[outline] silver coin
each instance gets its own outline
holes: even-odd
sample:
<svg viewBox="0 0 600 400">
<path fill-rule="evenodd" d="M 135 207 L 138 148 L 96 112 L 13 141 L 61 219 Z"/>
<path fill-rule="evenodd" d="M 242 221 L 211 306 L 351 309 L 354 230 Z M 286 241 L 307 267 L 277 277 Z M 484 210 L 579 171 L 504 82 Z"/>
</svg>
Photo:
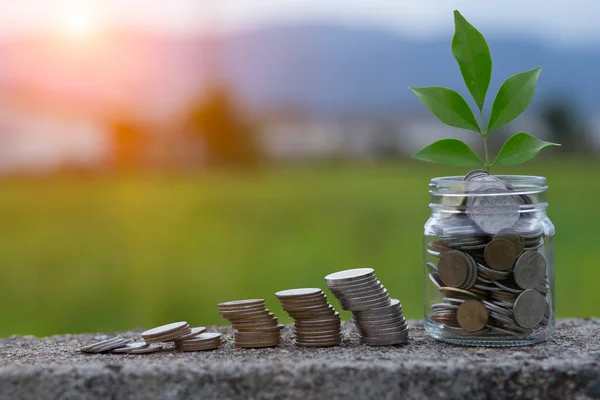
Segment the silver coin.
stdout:
<svg viewBox="0 0 600 400">
<path fill-rule="evenodd" d="M 392 345 L 403 344 L 407 342 L 409 337 L 408 330 L 401 333 L 396 333 L 388 335 L 384 335 L 375 337 L 367 337 L 361 336 L 361 340 L 364 344 L 377 346 L 382 345 Z"/>
<path fill-rule="evenodd" d="M 521 289 L 532 289 L 543 283 L 546 277 L 546 270 L 547 266 L 546 261 L 542 254 L 534 251 L 527 251 L 520 256 L 515 265 L 513 272 L 515 282 Z"/>
<path fill-rule="evenodd" d="M 487 267 L 481 263 L 477 263 L 477 267 L 480 273 L 484 274 L 485 276 L 492 277 L 500 279 L 504 279 L 510 275 L 510 271 L 500 271 L 492 269 Z"/>
<path fill-rule="evenodd" d="M 515 301 L 513 308 L 514 316 L 515 320 L 520 327 L 525 328 L 532 328 L 539 324 L 546 312 L 547 308 L 547 303 L 543 295 L 534 289 L 528 289 L 519 295 Z"/>
<path fill-rule="evenodd" d="M 482 300 L 482 302 L 488 309 L 489 310 L 499 314 L 500 314 L 513 318 L 513 311 L 498 305 L 493 302 L 485 300 Z"/>
<path fill-rule="evenodd" d="M 510 228 L 516 223 L 519 218 L 519 205 L 514 196 L 504 194 L 494 195 L 490 193 L 503 193 L 502 189 L 491 187 L 487 187 L 477 191 L 479 195 L 472 195 L 468 200 L 468 213 L 471 218 L 483 231 L 491 234 L 495 234 L 501 230 L 506 228 Z"/>
<path fill-rule="evenodd" d="M 123 338 L 119 336 L 112 338 L 99 342 L 98 342 L 80 349 L 82 352 L 93 353 L 100 353 L 109 351 L 117 348 L 122 347 L 129 343 L 132 340 Z"/>
<path fill-rule="evenodd" d="M 150 344 L 149 346 L 145 348 L 135 349 L 129 352 L 129 354 L 146 354 L 158 352 L 162 351 L 163 349 L 162 345 L 158 344 Z"/>
<path fill-rule="evenodd" d="M 453 304 L 458 305 L 462 304 L 465 300 L 456 298 L 445 297 L 441 300 L 444 302 Z"/>
<path fill-rule="evenodd" d="M 515 324 L 515 323 L 514 319 L 510 317 L 500 313 L 490 310 L 489 313 L 490 317 L 495 319 L 495 320 L 500 322 L 504 324 L 508 324 L 510 325 Z"/>
<path fill-rule="evenodd" d="M 275 293 L 275 296 L 279 298 L 295 298 L 307 296 L 318 296 L 323 294 L 322 290 L 318 288 L 301 288 L 297 289 L 291 289 L 279 291 Z"/>
<path fill-rule="evenodd" d="M 387 315 L 391 312 L 397 310 L 401 310 L 401 302 L 397 299 L 390 299 L 389 304 L 382 306 L 378 307 L 374 307 L 370 309 L 366 310 L 359 310 L 354 313 L 354 315 L 359 316 L 363 316 L 367 317 L 370 316 L 383 315 Z"/>
<path fill-rule="evenodd" d="M 164 335 L 169 334 L 189 326 L 187 322 L 181 321 L 182 322 L 177 322 L 164 325 L 145 331 L 140 335 L 143 337 L 155 337 Z"/>
<path fill-rule="evenodd" d="M 118 348 L 123 347 L 130 343 L 133 340 L 129 339 L 124 339 L 122 338 L 110 344 L 107 344 L 96 348 L 96 352 L 99 353 L 107 352 Z"/>
<path fill-rule="evenodd" d="M 471 171 L 464 176 L 463 180 L 466 181 L 470 181 L 477 177 L 489 176 L 489 174 L 487 171 L 478 169 L 476 170 Z"/>
<path fill-rule="evenodd" d="M 356 269 L 353 269 L 336 272 L 325 276 L 325 280 L 328 282 L 350 282 L 358 280 L 365 279 L 375 276 L 375 271 L 371 268 L 360 268 Z"/>
<path fill-rule="evenodd" d="M 405 323 L 394 325 L 396 326 L 391 326 L 383 328 L 381 327 L 372 327 L 367 325 L 359 327 L 361 336 L 366 337 L 380 337 L 384 335 L 391 335 L 404 332 L 407 328 L 407 323 Z"/>
<path fill-rule="evenodd" d="M 488 330 L 488 334 L 493 335 L 497 335 L 502 336 L 506 335 L 511 336 L 515 336 L 520 334 L 520 333 L 501 328 L 501 327 L 496 326 L 489 324 L 487 326 Z"/>
<path fill-rule="evenodd" d="M 512 294 L 519 294 L 523 292 L 523 289 L 519 287 L 511 280 L 495 280 L 497 281 L 493 281 L 493 284 L 497 286 L 499 288 Z"/>
<path fill-rule="evenodd" d="M 114 353 L 129 353 L 134 350 L 139 349 L 146 348 L 150 346 L 151 345 L 145 342 L 135 342 L 133 343 L 129 343 L 123 347 L 117 348 L 112 350 L 111 352 Z"/>
<path fill-rule="evenodd" d="M 191 328 L 191 332 L 189 334 L 178 337 L 177 340 L 183 340 L 191 338 L 196 336 L 206 331 L 206 327 L 193 327 L 195 328 Z"/>
<path fill-rule="evenodd" d="M 85 352 L 94 352 L 94 349 L 106 344 L 111 343 L 112 343 L 121 339 L 120 335 L 117 337 L 111 338 L 98 342 L 80 348 L 80 351 Z"/>
<path fill-rule="evenodd" d="M 441 281 L 437 275 L 437 274 L 432 273 L 428 275 L 430 276 L 429 277 L 434 286 L 439 289 L 444 286 L 443 282 L 441 282 Z"/>
</svg>

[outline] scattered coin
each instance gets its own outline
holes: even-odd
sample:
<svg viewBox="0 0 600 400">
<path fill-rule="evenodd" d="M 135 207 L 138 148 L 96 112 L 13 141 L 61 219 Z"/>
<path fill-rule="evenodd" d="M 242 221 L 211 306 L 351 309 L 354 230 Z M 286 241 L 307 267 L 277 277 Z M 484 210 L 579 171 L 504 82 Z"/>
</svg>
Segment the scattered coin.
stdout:
<svg viewBox="0 0 600 400">
<path fill-rule="evenodd" d="M 101 353 L 108 352 L 115 349 L 126 346 L 131 340 L 127 339 L 118 336 L 113 338 L 107 339 L 84 347 L 80 349 L 81 352 L 90 353 Z"/>
<path fill-rule="evenodd" d="M 150 346 L 150 344 L 145 342 L 136 342 L 132 343 L 129 343 L 123 347 L 116 348 L 111 351 L 113 353 L 131 353 L 132 351 L 146 348 Z"/>
<path fill-rule="evenodd" d="M 128 354 L 146 354 L 158 352 L 162 351 L 163 349 L 162 345 L 161 345 L 157 343 L 153 343 L 148 346 L 148 347 L 136 349 L 131 350 Z"/>
</svg>

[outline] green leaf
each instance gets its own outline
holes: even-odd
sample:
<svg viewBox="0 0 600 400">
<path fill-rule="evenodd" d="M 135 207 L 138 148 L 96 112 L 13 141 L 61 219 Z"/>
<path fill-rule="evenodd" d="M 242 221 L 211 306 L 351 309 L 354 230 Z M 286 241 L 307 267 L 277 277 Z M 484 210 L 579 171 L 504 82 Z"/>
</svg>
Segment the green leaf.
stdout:
<svg viewBox="0 0 600 400">
<path fill-rule="evenodd" d="M 490 83 L 492 71 L 492 61 L 489 48 L 484 36 L 461 15 L 458 11 L 454 11 L 455 31 L 452 43 L 452 52 L 459 65 L 464 81 L 480 110 L 483 108 L 484 103 L 487 91 Z"/>
<path fill-rule="evenodd" d="M 413 158 L 424 161 L 454 166 L 465 167 L 480 167 L 484 165 L 479 157 L 468 145 L 461 141 L 456 139 L 444 139 L 435 142 L 416 153 L 412 155 Z"/>
<path fill-rule="evenodd" d="M 487 132 L 500 128 L 515 119 L 527 108 L 533 97 L 539 75 L 541 71 L 541 66 L 531 70 L 513 75 L 504 81 L 497 94 L 493 104 L 489 121 Z"/>
<path fill-rule="evenodd" d="M 462 96 L 455 91 L 444 87 L 425 87 L 421 88 L 409 87 L 419 98 L 424 105 L 428 108 L 444 123 L 451 126 L 474 131 L 479 133 L 480 131 L 478 124 L 470 108 Z"/>
<path fill-rule="evenodd" d="M 535 157 L 540 150 L 550 146 L 560 146 L 560 144 L 553 143 L 540 140 L 524 132 L 519 132 L 508 139 L 504 144 L 492 165 L 513 165 L 525 162 Z"/>
</svg>

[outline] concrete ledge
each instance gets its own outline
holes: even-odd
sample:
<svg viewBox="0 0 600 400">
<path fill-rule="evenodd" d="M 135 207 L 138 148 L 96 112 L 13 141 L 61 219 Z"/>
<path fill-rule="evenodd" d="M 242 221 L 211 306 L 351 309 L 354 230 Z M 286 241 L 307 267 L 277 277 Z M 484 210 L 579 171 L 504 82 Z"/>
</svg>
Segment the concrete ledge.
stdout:
<svg viewBox="0 0 600 400">
<path fill-rule="evenodd" d="M 532 347 L 504 349 L 456 347 L 435 341 L 425 334 L 421 322 L 411 321 L 410 344 L 399 347 L 371 347 L 360 345 L 354 335 L 354 328 L 350 323 L 344 326 L 344 342 L 341 347 L 325 349 L 301 349 L 290 344 L 290 326 L 284 330 L 284 345 L 280 348 L 238 350 L 232 347 L 232 338 L 227 336 L 221 349 L 212 352 L 182 353 L 171 351 L 148 355 L 85 355 L 78 352 L 79 347 L 96 339 L 106 338 L 103 334 L 65 335 L 43 338 L 17 336 L 0 340 L 0 399 L 230 399 L 348 399 L 352 398 L 403 399 L 462 399 L 553 398 L 559 399 L 600 398 L 600 319 L 571 319 L 559 321 L 556 333 L 550 342 Z M 136 332 L 127 332 L 125 336 L 136 336 Z M 223 332 L 231 332 L 226 328 L 217 328 Z"/>
</svg>

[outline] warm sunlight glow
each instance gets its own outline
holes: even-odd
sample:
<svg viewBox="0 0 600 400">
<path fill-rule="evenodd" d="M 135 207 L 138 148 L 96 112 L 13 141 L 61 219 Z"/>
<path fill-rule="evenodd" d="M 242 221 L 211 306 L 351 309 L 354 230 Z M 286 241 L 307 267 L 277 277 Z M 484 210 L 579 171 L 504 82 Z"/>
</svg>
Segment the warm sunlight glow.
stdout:
<svg viewBox="0 0 600 400">
<path fill-rule="evenodd" d="M 72 13 L 65 17 L 61 27 L 64 34 L 74 39 L 83 39 L 94 35 L 98 28 L 98 24 L 91 14 L 82 11 L 78 11 Z"/>
</svg>

